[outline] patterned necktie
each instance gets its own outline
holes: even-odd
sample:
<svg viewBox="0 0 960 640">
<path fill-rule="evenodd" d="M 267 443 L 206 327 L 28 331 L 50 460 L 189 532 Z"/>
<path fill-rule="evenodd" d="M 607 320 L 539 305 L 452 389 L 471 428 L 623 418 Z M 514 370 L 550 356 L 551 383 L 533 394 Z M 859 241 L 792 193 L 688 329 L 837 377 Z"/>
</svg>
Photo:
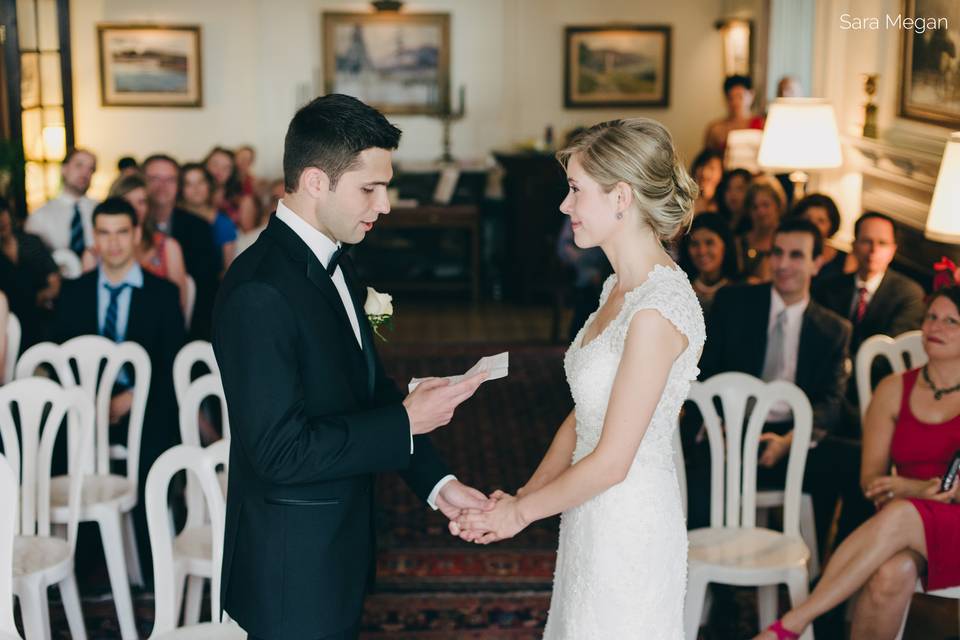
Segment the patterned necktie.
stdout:
<svg viewBox="0 0 960 640">
<path fill-rule="evenodd" d="M 120 294 L 131 285 L 129 283 L 122 283 L 115 286 L 104 284 L 110 295 L 103 327 L 102 335 L 114 342 L 118 342 L 117 329 L 118 299 Z"/>
<path fill-rule="evenodd" d="M 784 361 L 785 335 L 785 328 L 787 316 L 787 312 L 785 308 L 776 316 L 774 324 L 769 334 L 762 376 L 762 378 L 766 383 L 781 378 Z"/>
<path fill-rule="evenodd" d="M 74 213 L 71 222 L 70 248 L 78 257 L 82 257 L 85 245 L 83 224 L 79 204 L 79 202 L 74 204 Z"/>
<path fill-rule="evenodd" d="M 865 315 L 868 303 L 867 298 L 868 290 L 864 287 L 860 287 L 858 290 L 856 302 L 853 312 L 852 320 L 853 320 L 855 324 L 859 324 Z"/>
<path fill-rule="evenodd" d="M 328 275 L 332 276 L 336 270 L 341 257 L 348 249 L 349 245 L 341 244 L 332 255 L 326 268 Z"/>
</svg>

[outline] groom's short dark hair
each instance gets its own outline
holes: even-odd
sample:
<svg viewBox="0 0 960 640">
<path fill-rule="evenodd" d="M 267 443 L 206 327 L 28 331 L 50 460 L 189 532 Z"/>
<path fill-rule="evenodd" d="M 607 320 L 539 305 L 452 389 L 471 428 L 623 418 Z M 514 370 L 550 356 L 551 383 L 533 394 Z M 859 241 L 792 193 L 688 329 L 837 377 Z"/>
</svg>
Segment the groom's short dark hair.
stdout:
<svg viewBox="0 0 960 640">
<path fill-rule="evenodd" d="M 297 111 L 289 125 L 285 140 L 283 163 L 285 192 L 290 193 L 296 192 L 302 172 L 309 167 L 315 167 L 324 171 L 330 179 L 330 189 L 334 190 L 340 177 L 354 166 L 360 153 L 368 148 L 396 149 L 401 135 L 400 130 L 394 126 L 377 110 L 350 96 L 339 94 L 330 94 L 315 99 Z"/>
</svg>

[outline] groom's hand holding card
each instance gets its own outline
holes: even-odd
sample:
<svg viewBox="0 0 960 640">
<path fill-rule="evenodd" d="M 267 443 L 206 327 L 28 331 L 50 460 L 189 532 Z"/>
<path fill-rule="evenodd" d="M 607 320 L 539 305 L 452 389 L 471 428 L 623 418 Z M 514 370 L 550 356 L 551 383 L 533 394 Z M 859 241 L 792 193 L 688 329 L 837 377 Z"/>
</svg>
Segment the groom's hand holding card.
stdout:
<svg viewBox="0 0 960 640">
<path fill-rule="evenodd" d="M 483 357 L 472 367 L 468 371 L 461 375 L 450 376 L 439 379 L 447 380 L 452 384 L 458 383 L 464 379 L 479 373 L 484 372 L 488 373 L 486 380 L 493 380 L 503 378 L 508 375 L 509 365 L 509 352 L 503 352 L 493 356 Z M 420 378 L 412 378 L 408 385 L 408 391 L 413 392 L 416 387 L 428 379 Z"/>
<path fill-rule="evenodd" d="M 457 406 L 472 396 L 481 383 L 486 380 L 506 377 L 508 368 L 508 352 L 483 358 L 463 375 L 438 378 L 412 379 L 408 386 L 410 393 L 402 402 L 408 414 L 412 435 L 425 434 L 449 423 Z"/>
</svg>

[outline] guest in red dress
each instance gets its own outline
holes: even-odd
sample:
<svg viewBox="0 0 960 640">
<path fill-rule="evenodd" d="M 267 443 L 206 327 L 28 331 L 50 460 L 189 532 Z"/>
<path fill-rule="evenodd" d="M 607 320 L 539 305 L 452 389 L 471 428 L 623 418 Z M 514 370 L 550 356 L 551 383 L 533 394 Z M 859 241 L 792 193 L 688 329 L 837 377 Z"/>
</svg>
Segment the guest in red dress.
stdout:
<svg viewBox="0 0 960 640">
<path fill-rule="evenodd" d="M 851 639 L 893 639 L 897 634 L 919 577 L 928 591 L 960 585 L 960 504 L 955 504 L 958 482 L 948 491 L 940 492 L 940 481 L 953 455 L 960 447 L 960 285 L 937 290 L 930 300 L 922 327 L 924 348 L 929 360 L 924 367 L 886 377 L 877 388 L 865 417 L 861 482 L 866 497 L 875 503 L 879 512 L 855 531 L 837 548 L 811 597 L 757 637 L 766 640 L 794 639 L 818 616 L 834 608 L 863 587 L 863 592 L 856 604 Z"/>
</svg>

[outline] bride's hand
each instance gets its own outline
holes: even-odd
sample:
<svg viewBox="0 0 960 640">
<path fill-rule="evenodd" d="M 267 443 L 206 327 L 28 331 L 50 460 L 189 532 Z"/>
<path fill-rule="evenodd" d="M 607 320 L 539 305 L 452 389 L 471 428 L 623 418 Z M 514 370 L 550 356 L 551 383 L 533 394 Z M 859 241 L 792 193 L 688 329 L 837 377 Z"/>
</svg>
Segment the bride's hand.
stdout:
<svg viewBox="0 0 960 640">
<path fill-rule="evenodd" d="M 518 499 L 502 492 L 497 492 L 492 497 L 498 500 L 493 510 L 485 512 L 479 512 L 473 511 L 462 514 L 457 520 L 461 533 L 461 537 L 465 540 L 485 544 L 513 537 L 527 526 L 518 507 Z"/>
</svg>

